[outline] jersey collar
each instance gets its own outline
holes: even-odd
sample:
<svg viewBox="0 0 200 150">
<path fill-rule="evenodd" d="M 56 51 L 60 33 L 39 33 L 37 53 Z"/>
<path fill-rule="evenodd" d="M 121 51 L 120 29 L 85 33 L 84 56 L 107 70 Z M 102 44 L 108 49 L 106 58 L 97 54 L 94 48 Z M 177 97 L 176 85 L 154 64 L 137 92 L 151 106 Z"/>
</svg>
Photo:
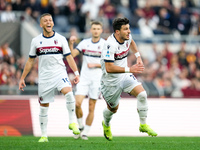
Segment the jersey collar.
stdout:
<svg viewBox="0 0 200 150">
<path fill-rule="evenodd" d="M 42 32 L 42 35 L 45 39 L 46 38 L 53 38 L 51 37 L 55 36 L 55 31 L 53 29 L 54 34 L 52 36 L 48 37 L 44 36 Z"/>
<path fill-rule="evenodd" d="M 120 43 L 116 38 L 113 32 L 113 36 L 117 42 L 121 45 L 125 43 L 124 42 Z"/>
</svg>

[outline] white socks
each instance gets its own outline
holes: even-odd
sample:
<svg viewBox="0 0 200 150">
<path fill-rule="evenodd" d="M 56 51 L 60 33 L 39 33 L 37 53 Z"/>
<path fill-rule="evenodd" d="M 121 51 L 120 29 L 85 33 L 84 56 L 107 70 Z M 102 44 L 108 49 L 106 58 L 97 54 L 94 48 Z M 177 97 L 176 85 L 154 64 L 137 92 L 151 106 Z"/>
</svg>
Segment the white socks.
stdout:
<svg viewBox="0 0 200 150">
<path fill-rule="evenodd" d="M 112 115 L 115 113 L 112 112 L 106 107 L 103 112 L 104 122 L 106 126 L 110 126 L 110 120 L 112 119 Z"/>
<path fill-rule="evenodd" d="M 68 110 L 69 118 L 69 124 L 76 122 L 75 121 L 76 116 L 75 113 L 75 99 L 72 92 L 67 92 L 69 93 L 65 94 L 66 100 L 66 106 Z"/>
<path fill-rule="evenodd" d="M 83 128 L 84 127 L 84 128 L 81 134 L 84 135 L 86 135 L 86 137 L 89 132 L 91 127 L 92 126 L 86 125 L 84 126 L 83 123 L 83 118 L 77 118 L 77 123 L 78 121 L 79 128 Z"/>
<path fill-rule="evenodd" d="M 148 109 L 147 96 L 147 95 L 146 91 L 144 91 L 140 93 L 137 95 L 137 108 L 140 119 L 140 123 L 142 124 L 146 124 L 146 121 Z"/>
<path fill-rule="evenodd" d="M 48 108 L 50 107 L 46 107 L 40 106 L 39 121 L 40 122 L 41 134 L 42 137 L 47 137 L 47 129 L 48 115 Z"/>
<path fill-rule="evenodd" d="M 84 128 L 83 132 L 80 134 L 85 135 L 87 136 L 87 135 L 90 130 L 91 126 L 85 125 Z"/>
<path fill-rule="evenodd" d="M 84 127 L 83 122 L 83 118 L 77 118 L 77 123 L 78 121 L 79 128 L 83 128 Z"/>
</svg>

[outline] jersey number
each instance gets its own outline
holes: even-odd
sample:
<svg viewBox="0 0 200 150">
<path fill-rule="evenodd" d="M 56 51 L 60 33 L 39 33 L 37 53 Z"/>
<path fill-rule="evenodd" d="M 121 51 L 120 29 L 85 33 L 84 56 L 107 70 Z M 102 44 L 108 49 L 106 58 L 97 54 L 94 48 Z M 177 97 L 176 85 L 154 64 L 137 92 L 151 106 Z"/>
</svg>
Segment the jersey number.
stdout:
<svg viewBox="0 0 200 150">
<path fill-rule="evenodd" d="M 131 78 L 132 76 L 135 81 L 136 79 L 134 75 L 130 75 Z"/>
<path fill-rule="evenodd" d="M 67 78 L 63 78 L 61 79 L 65 82 L 69 82 Z"/>
</svg>

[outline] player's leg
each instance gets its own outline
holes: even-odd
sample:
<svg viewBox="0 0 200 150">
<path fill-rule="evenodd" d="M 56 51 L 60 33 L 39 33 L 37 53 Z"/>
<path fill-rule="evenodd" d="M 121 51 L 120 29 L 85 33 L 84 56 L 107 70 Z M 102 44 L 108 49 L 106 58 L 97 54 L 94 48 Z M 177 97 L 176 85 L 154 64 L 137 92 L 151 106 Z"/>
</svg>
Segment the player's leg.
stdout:
<svg viewBox="0 0 200 150">
<path fill-rule="evenodd" d="M 48 113 L 49 103 L 45 103 L 47 104 L 40 104 L 40 108 L 39 119 L 41 131 L 41 137 L 38 142 L 48 142 L 47 133 L 47 127 L 48 117 Z"/>
<path fill-rule="evenodd" d="M 130 94 L 135 96 L 137 99 L 137 109 L 140 119 L 140 123 L 142 124 L 146 124 L 146 121 L 148 110 L 147 96 L 146 92 L 143 87 L 142 85 L 137 85 L 137 86 L 133 88 L 133 89 L 130 93 Z"/>
<path fill-rule="evenodd" d="M 73 94 L 72 89 L 71 87 L 64 87 L 63 89 L 62 87 L 61 93 L 65 96 L 66 100 L 66 106 L 68 111 L 69 117 L 69 129 L 74 131 L 72 132 L 75 134 L 80 134 L 80 132 L 78 128 L 76 123 L 75 122 L 76 115 L 75 114 L 75 99 Z"/>
<path fill-rule="evenodd" d="M 81 105 L 82 107 L 82 103 L 85 97 L 85 95 L 77 95 L 75 96 L 76 102 L 76 115 L 79 127 L 80 130 L 83 130 L 84 127 L 83 122 L 83 113 Z"/>
<path fill-rule="evenodd" d="M 39 118 L 41 133 L 41 137 L 38 142 L 48 142 L 47 129 L 48 119 L 48 115 L 49 103 L 54 101 L 54 89 L 55 85 L 54 82 L 49 82 L 45 83 L 39 83 L 38 88 L 38 92 L 40 107 Z"/>
<path fill-rule="evenodd" d="M 96 102 L 96 100 L 95 99 L 91 99 L 90 97 L 89 102 L 89 111 L 88 115 L 86 119 L 86 123 L 83 131 L 81 137 L 83 138 L 81 139 L 88 140 L 87 135 L 90 130 L 94 117 L 94 113 Z"/>
<path fill-rule="evenodd" d="M 105 138 L 110 141 L 112 140 L 112 135 L 110 123 L 111 120 L 114 113 L 115 114 L 117 112 L 119 105 L 119 103 L 116 107 L 112 108 L 107 104 L 107 107 L 104 109 L 103 113 L 103 117 L 104 119 L 102 123 L 104 134 Z"/>
<path fill-rule="evenodd" d="M 101 85 L 101 91 L 104 98 L 107 104 L 107 107 L 104 109 L 103 114 L 103 120 L 102 124 L 104 133 L 104 135 L 106 139 L 111 141 L 112 139 L 112 134 L 110 124 L 110 122 L 112 118 L 113 114 L 115 114 L 117 112 L 119 105 L 119 101 L 122 90 L 122 89 L 119 85 L 115 86 L 109 86 Z"/>
<path fill-rule="evenodd" d="M 87 134 L 89 133 L 92 123 L 94 119 L 94 113 L 96 102 L 100 95 L 100 79 L 98 80 L 94 80 L 89 83 L 91 84 L 88 84 L 89 89 L 88 89 L 87 93 L 88 91 L 88 97 L 90 97 L 89 102 L 89 112 L 87 116 L 85 126 L 81 136 L 82 139 L 87 140 L 88 140 Z"/>
<path fill-rule="evenodd" d="M 147 113 L 148 113 L 148 109 L 147 94 L 142 85 L 139 85 L 134 88 L 133 89 L 130 93 L 132 95 L 136 96 L 137 100 L 137 108 L 140 120 L 140 126 L 139 128 L 140 132 L 145 132 L 149 134 L 147 135 L 153 136 L 157 136 L 157 133 L 150 128 L 146 123 Z"/>
<path fill-rule="evenodd" d="M 79 83 L 76 86 L 75 98 L 76 100 L 76 112 L 77 120 L 79 125 L 79 129 L 82 130 L 83 130 L 84 126 L 83 121 L 83 113 L 81 105 L 82 107 L 82 103 L 86 95 L 88 95 L 89 89 L 89 84 L 88 80 L 85 79 L 80 77 L 81 78 Z"/>
<path fill-rule="evenodd" d="M 80 132 L 82 132 L 84 128 L 83 121 L 83 112 L 81 107 L 83 100 L 85 97 L 84 95 L 77 95 L 75 96 L 76 104 L 75 103 L 76 107 L 75 109 L 78 125 Z M 74 139 L 78 139 L 80 136 L 80 134 L 76 134 L 75 136 L 74 134 Z"/>
</svg>

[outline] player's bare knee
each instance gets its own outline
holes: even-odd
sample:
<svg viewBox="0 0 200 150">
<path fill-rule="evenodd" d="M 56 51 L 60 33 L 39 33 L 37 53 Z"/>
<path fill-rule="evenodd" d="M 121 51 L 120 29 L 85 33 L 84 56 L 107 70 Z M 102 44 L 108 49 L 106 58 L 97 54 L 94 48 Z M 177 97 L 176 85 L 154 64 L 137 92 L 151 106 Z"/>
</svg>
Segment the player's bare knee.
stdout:
<svg viewBox="0 0 200 150">
<path fill-rule="evenodd" d="M 80 109 L 81 107 L 81 103 L 76 101 L 76 105 L 75 103 L 76 109 Z"/>
</svg>

